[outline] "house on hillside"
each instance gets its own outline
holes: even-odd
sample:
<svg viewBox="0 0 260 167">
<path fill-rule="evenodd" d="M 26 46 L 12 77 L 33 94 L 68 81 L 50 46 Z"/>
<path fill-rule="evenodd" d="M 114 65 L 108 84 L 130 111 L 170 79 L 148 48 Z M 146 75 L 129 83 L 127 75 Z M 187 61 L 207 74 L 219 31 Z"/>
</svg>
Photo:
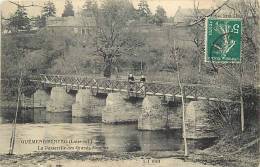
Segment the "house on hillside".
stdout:
<svg viewBox="0 0 260 167">
<path fill-rule="evenodd" d="M 174 23 L 175 25 L 184 26 L 189 24 L 196 19 L 195 16 L 198 17 L 202 17 L 210 13 L 211 10 L 209 9 L 203 9 L 195 10 L 191 8 L 183 8 L 179 7 L 174 16 Z"/>
<path fill-rule="evenodd" d="M 88 33 L 92 33 L 95 28 L 96 24 L 95 19 L 92 17 L 73 16 L 68 16 L 70 17 L 48 17 L 48 18 L 46 22 L 47 31 L 52 35 L 57 36 L 55 35 L 66 34 L 71 34 L 80 36 L 84 36 L 90 34 Z"/>
<path fill-rule="evenodd" d="M 173 21 L 174 19 L 174 24 L 171 29 L 171 34 L 173 39 L 174 38 L 180 46 L 181 45 L 183 46 L 181 47 L 186 47 L 190 48 L 191 47 L 195 47 L 194 41 L 192 33 L 194 32 L 194 27 L 188 26 L 192 23 L 198 18 L 202 17 L 208 14 L 212 10 L 208 9 L 200 9 L 196 11 L 192 8 L 183 8 L 179 7 L 174 16 Z"/>
</svg>

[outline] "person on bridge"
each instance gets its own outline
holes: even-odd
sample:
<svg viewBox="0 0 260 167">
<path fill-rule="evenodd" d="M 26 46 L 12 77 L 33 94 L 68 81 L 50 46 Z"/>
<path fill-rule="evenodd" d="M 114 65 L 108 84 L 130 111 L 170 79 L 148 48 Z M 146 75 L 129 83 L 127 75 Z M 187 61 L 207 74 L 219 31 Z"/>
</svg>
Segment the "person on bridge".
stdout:
<svg viewBox="0 0 260 167">
<path fill-rule="evenodd" d="M 144 75 L 141 75 L 140 82 L 140 88 L 138 89 L 141 89 L 137 92 L 142 94 L 145 95 L 146 91 L 145 93 L 146 89 L 145 91 L 145 83 L 146 79 Z"/>
<path fill-rule="evenodd" d="M 143 75 L 141 75 L 140 82 L 145 82 L 146 80 L 145 76 Z"/>
<path fill-rule="evenodd" d="M 130 89 L 128 90 L 133 91 L 133 87 L 132 89 L 134 82 L 134 77 L 132 73 L 131 72 L 128 76 L 128 80 Z"/>
<path fill-rule="evenodd" d="M 134 83 L 134 77 L 132 73 L 131 72 L 128 76 L 128 82 L 130 83 Z"/>
</svg>

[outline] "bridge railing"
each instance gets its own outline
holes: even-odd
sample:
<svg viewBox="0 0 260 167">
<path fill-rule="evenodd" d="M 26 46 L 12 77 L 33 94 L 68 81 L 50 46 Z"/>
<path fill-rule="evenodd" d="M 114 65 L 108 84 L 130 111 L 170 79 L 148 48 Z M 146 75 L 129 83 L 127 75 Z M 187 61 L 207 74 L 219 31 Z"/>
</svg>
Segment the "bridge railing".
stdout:
<svg viewBox="0 0 260 167">
<path fill-rule="evenodd" d="M 155 95 L 162 96 L 166 95 L 173 96 L 177 96 L 181 97 L 180 89 L 178 84 L 174 83 L 164 82 L 143 82 L 137 81 L 129 82 L 126 80 L 121 79 L 100 77 L 98 78 L 93 78 L 85 76 L 69 75 L 47 75 L 43 74 L 33 78 L 32 81 L 40 82 L 46 84 L 53 85 L 57 85 L 70 86 L 79 89 L 80 87 L 84 87 L 94 89 L 98 89 L 108 91 L 119 91 L 132 92 L 141 95 Z M 237 101 L 236 97 L 237 91 L 229 88 L 229 87 L 198 84 L 187 84 L 183 84 L 183 89 L 186 97 L 190 98 L 199 99 L 229 99 L 232 101 Z"/>
</svg>

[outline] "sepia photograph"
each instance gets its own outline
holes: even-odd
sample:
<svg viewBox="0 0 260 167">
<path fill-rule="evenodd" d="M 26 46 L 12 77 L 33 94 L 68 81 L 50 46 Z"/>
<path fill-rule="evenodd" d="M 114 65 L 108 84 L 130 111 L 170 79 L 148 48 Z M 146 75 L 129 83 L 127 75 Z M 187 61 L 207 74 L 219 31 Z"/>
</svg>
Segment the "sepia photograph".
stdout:
<svg viewBox="0 0 260 167">
<path fill-rule="evenodd" d="M 260 167 L 260 73 L 259 69 L 260 53 L 260 0 L 0 0 L 0 62 L 0 167 Z"/>
</svg>

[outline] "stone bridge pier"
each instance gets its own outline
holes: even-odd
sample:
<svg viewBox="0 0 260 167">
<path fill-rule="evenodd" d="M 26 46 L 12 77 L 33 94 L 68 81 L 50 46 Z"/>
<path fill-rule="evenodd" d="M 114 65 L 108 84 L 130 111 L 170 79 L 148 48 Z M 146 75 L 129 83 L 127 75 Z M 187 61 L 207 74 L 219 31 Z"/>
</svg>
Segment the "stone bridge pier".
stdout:
<svg viewBox="0 0 260 167">
<path fill-rule="evenodd" d="M 181 113 L 181 107 L 176 102 L 172 102 L 171 106 L 168 104 L 164 104 L 164 99 L 163 101 L 160 97 L 154 96 L 146 96 L 143 101 L 142 106 L 142 111 L 138 119 L 138 129 L 141 130 L 154 130 L 175 129 L 180 129 L 181 127 L 181 122 L 182 118 Z"/>
<path fill-rule="evenodd" d="M 75 101 L 75 95 L 72 93 L 70 93 L 66 92 L 66 89 L 62 87 L 53 87 L 51 91 L 51 93 L 49 101 L 48 100 L 46 110 L 49 112 L 66 112 L 71 111 L 72 107 L 72 105 Z"/>
<path fill-rule="evenodd" d="M 33 95 L 33 107 L 38 108 L 45 108 L 47 104 L 47 102 L 50 98 L 50 92 L 47 91 L 49 90 L 37 89 L 35 93 Z"/>
<path fill-rule="evenodd" d="M 92 93 L 89 89 L 79 89 L 76 95 L 76 100 L 74 104 L 72 106 L 72 116 L 75 117 L 101 117 L 102 115 L 102 111 L 104 108 L 106 104 L 105 95 L 100 94 L 94 95 Z"/>
<path fill-rule="evenodd" d="M 180 101 L 174 102 L 170 102 L 173 104 L 168 104 L 166 105 L 162 103 L 162 99 L 158 97 L 154 96 L 146 96 L 143 101 L 142 111 L 139 117 L 138 122 L 138 130 L 153 130 L 176 129 L 182 129 L 182 105 Z M 186 135 L 188 139 L 196 139 L 213 138 L 217 137 L 215 132 L 215 128 L 211 120 L 210 116 L 209 109 L 205 101 L 191 101 L 186 103 L 185 115 Z"/>
<path fill-rule="evenodd" d="M 186 107 L 186 120 L 185 122 L 186 126 L 186 130 L 187 138 L 194 139 L 213 138 L 217 137 L 217 135 L 215 132 L 215 127 L 210 117 L 210 113 L 209 115 L 210 110 L 206 102 L 204 101 L 192 101 L 188 103 Z"/>
<path fill-rule="evenodd" d="M 141 111 L 141 103 L 142 99 L 135 97 L 128 97 L 127 95 L 119 93 L 109 93 L 106 100 L 106 106 L 102 113 L 102 122 L 105 123 L 126 123 L 137 122 Z"/>
<path fill-rule="evenodd" d="M 50 92 L 49 90 L 41 89 L 37 89 L 34 93 L 29 96 L 27 96 L 24 94 L 22 94 L 21 99 L 21 106 L 24 108 L 46 108 L 47 102 L 50 98 Z"/>
</svg>

